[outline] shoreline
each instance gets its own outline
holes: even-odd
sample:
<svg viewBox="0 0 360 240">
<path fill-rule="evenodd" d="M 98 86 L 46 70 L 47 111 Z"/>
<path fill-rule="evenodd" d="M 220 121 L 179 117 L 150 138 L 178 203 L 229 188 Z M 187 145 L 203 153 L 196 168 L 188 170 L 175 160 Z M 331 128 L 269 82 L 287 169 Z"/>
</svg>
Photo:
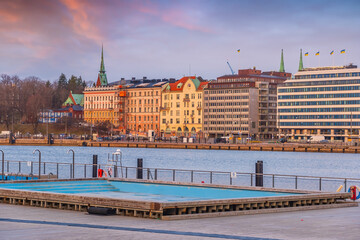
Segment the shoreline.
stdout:
<svg viewBox="0 0 360 240">
<path fill-rule="evenodd" d="M 96 147 L 108 147 L 131 148 L 154 148 L 177 149 L 187 149 L 210 150 L 226 150 L 249 151 L 268 151 L 291 152 L 313 152 L 336 153 L 360 153 L 360 147 L 354 146 L 346 146 L 331 144 L 311 144 L 289 143 L 261 143 L 239 144 L 223 144 L 219 143 L 215 144 L 199 143 L 181 143 L 159 142 L 141 142 L 123 141 L 119 142 L 111 141 L 107 141 L 99 142 L 86 140 L 68 139 L 55 139 L 52 145 L 48 144 L 46 139 L 17 139 L 15 144 L 10 144 L 7 139 L 0 139 L 0 145 L 30 146 L 73 146 Z"/>
</svg>

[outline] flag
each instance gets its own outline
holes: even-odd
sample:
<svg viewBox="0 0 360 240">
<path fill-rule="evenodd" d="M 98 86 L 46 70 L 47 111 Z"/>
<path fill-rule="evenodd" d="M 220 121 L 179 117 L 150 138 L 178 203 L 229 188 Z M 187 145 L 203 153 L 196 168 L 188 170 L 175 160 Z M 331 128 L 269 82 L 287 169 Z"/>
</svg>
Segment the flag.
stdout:
<svg viewBox="0 0 360 240">
<path fill-rule="evenodd" d="M 330 55 L 333 55 L 334 54 L 334 50 L 330 52 Z"/>
<path fill-rule="evenodd" d="M 319 50 L 318 53 L 317 51 L 315 55 L 318 56 L 320 54 Z"/>
<path fill-rule="evenodd" d="M 345 49 L 343 49 L 339 52 L 342 54 L 345 53 Z"/>
<path fill-rule="evenodd" d="M 310 54 L 307 52 L 306 51 L 305 56 L 308 56 Z"/>
<path fill-rule="evenodd" d="M 238 49 L 237 52 L 240 52 L 240 49 Z"/>
</svg>

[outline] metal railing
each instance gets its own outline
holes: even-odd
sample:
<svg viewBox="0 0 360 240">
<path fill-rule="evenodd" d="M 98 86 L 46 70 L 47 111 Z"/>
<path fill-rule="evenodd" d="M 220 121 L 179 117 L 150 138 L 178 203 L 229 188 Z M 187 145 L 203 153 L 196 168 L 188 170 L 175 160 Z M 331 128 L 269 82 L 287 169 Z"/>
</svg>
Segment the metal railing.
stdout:
<svg viewBox="0 0 360 240">
<path fill-rule="evenodd" d="M 330 191 L 336 191 L 340 185 L 344 185 L 342 191 L 348 191 L 349 186 L 354 185 L 360 186 L 360 178 L 354 178 L 321 177 L 317 176 L 286 175 L 282 174 L 266 174 L 239 172 L 209 171 L 205 170 L 170 169 L 171 168 L 141 168 L 125 166 L 118 166 L 106 164 L 97 164 L 97 169 L 102 169 L 107 173 L 106 177 L 122 176 L 128 179 L 138 179 L 138 170 L 143 173 L 143 179 L 181 182 L 188 183 L 202 183 L 222 185 L 249 186 L 256 186 L 256 177 L 262 177 L 263 181 L 263 187 L 274 188 L 308 190 Z M 77 163 L 41 162 L 41 168 L 38 162 L 30 161 L 15 161 L 5 160 L 4 168 L 5 176 L 38 176 L 38 171 L 35 170 L 38 166 L 41 171 L 41 178 L 55 178 L 59 179 L 82 178 L 92 178 L 94 164 Z M 24 180 L 22 177 L 17 180 Z"/>
</svg>

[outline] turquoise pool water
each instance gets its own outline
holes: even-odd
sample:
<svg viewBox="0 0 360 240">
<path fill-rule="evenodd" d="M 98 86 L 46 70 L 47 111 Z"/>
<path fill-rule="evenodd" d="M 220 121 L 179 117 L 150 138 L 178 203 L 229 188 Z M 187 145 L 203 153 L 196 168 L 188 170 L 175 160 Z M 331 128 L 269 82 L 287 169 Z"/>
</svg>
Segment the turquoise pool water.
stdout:
<svg viewBox="0 0 360 240">
<path fill-rule="evenodd" d="M 95 180 L 89 181 L 69 181 L 51 182 L 19 183 L 13 183 L 1 184 L 0 188 L 7 189 L 14 189 L 32 191 L 39 191 L 56 193 L 73 194 L 85 196 L 92 196 L 144 201 L 170 202 L 177 201 L 191 201 L 212 200 L 261 197 L 282 196 L 298 195 L 298 193 L 272 192 L 268 191 L 231 189 L 221 188 L 203 187 L 179 185 L 156 184 L 150 183 L 124 182 L 120 181 Z"/>
</svg>

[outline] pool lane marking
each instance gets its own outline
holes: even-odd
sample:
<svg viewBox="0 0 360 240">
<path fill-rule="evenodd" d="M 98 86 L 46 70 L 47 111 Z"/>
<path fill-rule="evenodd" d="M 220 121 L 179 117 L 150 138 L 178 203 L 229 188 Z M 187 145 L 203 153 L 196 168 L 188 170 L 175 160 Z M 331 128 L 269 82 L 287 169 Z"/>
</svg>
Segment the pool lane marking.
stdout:
<svg viewBox="0 0 360 240">
<path fill-rule="evenodd" d="M 20 219 L 0 218 L 0 222 L 26 223 L 35 224 L 51 225 L 64 226 L 76 227 L 87 228 L 102 229 L 113 230 L 126 231 L 141 232 L 150 233 L 167 234 L 174 235 L 193 236 L 202 237 L 217 238 L 228 239 L 251 240 L 277 240 L 272 238 L 263 238 L 253 237 L 241 236 L 221 234 L 204 233 L 198 232 L 188 232 L 184 231 L 164 230 L 155 229 L 139 228 L 129 227 L 107 226 L 102 225 L 84 224 L 74 223 L 58 222 L 48 221 L 28 220 Z"/>
</svg>

